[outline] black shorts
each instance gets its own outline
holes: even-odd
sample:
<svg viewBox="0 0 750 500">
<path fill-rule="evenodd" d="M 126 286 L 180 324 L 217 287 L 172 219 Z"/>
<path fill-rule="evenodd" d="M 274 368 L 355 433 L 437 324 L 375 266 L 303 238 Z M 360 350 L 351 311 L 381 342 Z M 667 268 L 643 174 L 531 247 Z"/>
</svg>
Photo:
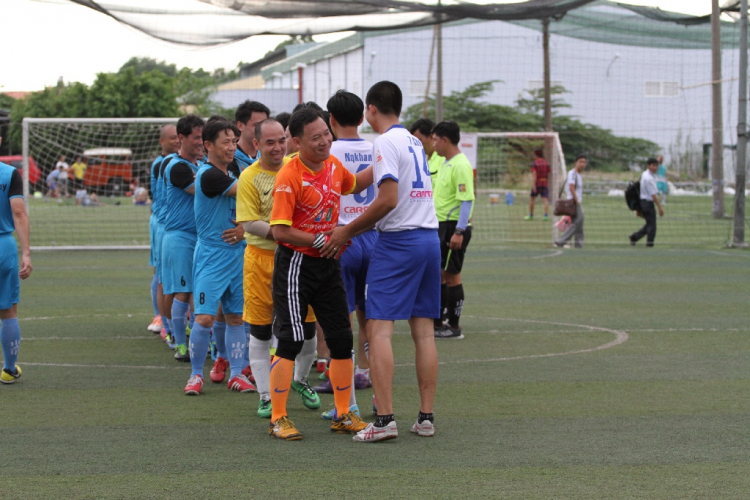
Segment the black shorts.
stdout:
<svg viewBox="0 0 750 500">
<path fill-rule="evenodd" d="M 277 337 L 282 340 L 295 341 L 305 341 L 304 323 L 308 313 L 308 305 L 311 306 L 324 332 L 326 340 L 333 339 L 353 339 L 349 316 L 346 293 L 341 275 L 339 260 L 308 256 L 279 244 L 275 253 L 272 286 L 274 308 L 278 330 Z"/>
<path fill-rule="evenodd" d="M 441 269 L 451 274 L 459 274 L 462 269 L 465 253 L 468 245 L 471 239 L 472 228 L 470 225 L 465 229 L 462 247 L 458 250 L 450 250 L 449 243 L 453 235 L 458 221 L 446 221 L 444 222 L 439 222 L 438 234 L 441 247 Z"/>
<path fill-rule="evenodd" d="M 544 186 L 538 186 L 540 187 L 536 187 L 531 190 L 531 197 L 533 198 L 537 196 L 540 196 L 547 199 L 549 198 L 548 191 L 548 187 Z"/>
</svg>

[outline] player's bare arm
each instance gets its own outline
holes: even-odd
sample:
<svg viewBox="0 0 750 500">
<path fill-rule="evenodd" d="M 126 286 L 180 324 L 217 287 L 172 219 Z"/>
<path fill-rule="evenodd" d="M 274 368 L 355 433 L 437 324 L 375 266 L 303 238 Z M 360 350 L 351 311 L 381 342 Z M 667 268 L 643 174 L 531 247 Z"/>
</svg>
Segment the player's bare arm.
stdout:
<svg viewBox="0 0 750 500">
<path fill-rule="evenodd" d="M 351 194 L 358 194 L 364 191 L 368 188 L 373 184 L 373 167 L 371 164 L 370 166 L 359 172 L 355 174 L 356 182 L 355 186 Z"/>
<path fill-rule="evenodd" d="M 16 231 L 22 252 L 22 256 L 19 269 L 19 278 L 24 279 L 29 277 L 33 269 L 31 261 L 30 248 L 30 226 L 25 204 L 24 199 L 19 197 L 10 199 L 10 204 Z"/>
<path fill-rule="evenodd" d="M 395 208 L 398 202 L 398 183 L 392 179 L 384 179 L 379 186 L 379 191 L 378 195 L 369 207 L 356 219 L 347 225 L 334 228 L 329 234 L 331 239 L 321 248 L 321 257 L 334 257 L 345 244 L 353 237 L 363 233 L 372 228 L 378 221 L 384 217 Z"/>
<path fill-rule="evenodd" d="M 287 225 L 277 224 L 270 227 L 275 240 L 281 243 L 286 243 L 297 246 L 313 246 L 316 236 L 310 233 L 305 232 Z"/>
</svg>

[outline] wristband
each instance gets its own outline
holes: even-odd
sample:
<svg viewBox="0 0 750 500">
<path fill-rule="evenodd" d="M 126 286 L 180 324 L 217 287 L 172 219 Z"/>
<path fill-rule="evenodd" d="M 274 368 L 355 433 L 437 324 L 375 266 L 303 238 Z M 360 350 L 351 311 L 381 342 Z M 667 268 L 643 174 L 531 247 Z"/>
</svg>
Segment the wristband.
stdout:
<svg viewBox="0 0 750 500">
<path fill-rule="evenodd" d="M 456 228 L 454 231 L 454 234 L 460 236 L 461 236 L 464 234 L 465 230 L 460 228 Z"/>
<path fill-rule="evenodd" d="M 315 237 L 314 241 L 312 245 L 312 248 L 319 249 L 323 247 L 329 240 L 331 236 L 321 233 L 317 233 Z"/>
</svg>

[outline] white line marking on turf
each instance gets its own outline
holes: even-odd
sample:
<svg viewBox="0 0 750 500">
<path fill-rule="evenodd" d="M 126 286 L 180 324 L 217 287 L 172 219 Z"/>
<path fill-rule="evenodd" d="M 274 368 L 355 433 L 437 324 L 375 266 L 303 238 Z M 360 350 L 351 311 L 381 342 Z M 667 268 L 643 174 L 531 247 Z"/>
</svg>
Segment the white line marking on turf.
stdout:
<svg viewBox="0 0 750 500">
<path fill-rule="evenodd" d="M 478 359 L 470 359 L 450 361 L 442 361 L 438 363 L 442 365 L 451 364 L 459 364 L 481 362 L 493 362 L 544 358 L 589 353 L 607 349 L 625 343 L 629 338 L 628 334 L 624 331 L 592 326 L 549 321 L 486 317 L 464 316 L 474 318 L 504 321 L 520 322 L 582 328 L 588 331 L 597 331 L 610 333 L 616 335 L 613 341 L 590 348 L 554 353 L 525 355 L 519 356 Z M 395 364 L 398 367 L 414 366 L 414 363 Z"/>
<path fill-rule="evenodd" d="M 22 366 L 36 366 L 59 367 L 84 368 L 112 368 L 135 369 L 146 369 L 150 370 L 165 369 L 186 370 L 190 368 L 190 365 L 184 366 L 151 366 L 121 365 L 87 364 L 54 363 L 42 363 L 24 362 L 19 364 Z"/>
<path fill-rule="evenodd" d="M 19 321 L 34 321 L 43 320 L 66 319 L 83 318 L 98 317 L 102 317 L 125 316 L 125 317 L 142 316 L 151 317 L 151 314 L 147 313 L 120 313 L 118 314 L 97 314 L 75 315 L 53 316 L 47 316 L 19 318 Z"/>
<path fill-rule="evenodd" d="M 23 337 L 22 341 L 43 341 L 50 340 L 73 341 L 98 341 L 121 340 L 136 340 L 159 339 L 159 337 L 155 334 L 151 336 L 122 336 L 100 337 L 63 337 L 59 336 L 41 337 Z"/>
</svg>

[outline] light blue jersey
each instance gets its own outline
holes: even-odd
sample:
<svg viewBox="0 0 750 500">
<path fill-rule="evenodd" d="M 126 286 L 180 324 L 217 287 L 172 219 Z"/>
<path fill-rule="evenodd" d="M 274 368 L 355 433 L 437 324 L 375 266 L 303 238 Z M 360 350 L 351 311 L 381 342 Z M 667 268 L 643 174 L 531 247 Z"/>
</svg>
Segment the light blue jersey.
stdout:
<svg viewBox="0 0 750 500">
<path fill-rule="evenodd" d="M 160 168 L 161 164 L 164 159 L 164 155 L 159 155 L 152 163 L 150 170 L 150 184 L 152 204 L 151 207 L 152 213 L 155 214 L 158 209 L 161 200 L 159 197 L 157 192 L 158 180 L 160 172 L 157 170 Z"/>
<path fill-rule="evenodd" d="M 177 153 L 172 153 L 164 158 L 160 164 L 156 166 L 156 172 L 152 171 L 157 180 L 156 189 L 152 194 L 154 200 L 158 199 L 158 202 L 152 210 L 159 222 L 163 225 L 165 222 L 167 208 L 166 197 L 166 187 L 163 176 L 165 168 L 171 161 L 173 159 L 177 157 Z"/>
<path fill-rule="evenodd" d="M 18 197 L 23 198 L 23 186 L 20 173 L 16 168 L 0 162 L 0 235 L 7 235 L 12 233 L 15 229 L 13 217 L 10 205 L 10 200 Z"/>
<path fill-rule="evenodd" d="M 226 192 L 237 183 L 239 172 L 234 170 L 235 165 L 231 164 L 228 175 L 207 162 L 198 172 L 195 183 L 194 209 L 198 238 L 200 242 L 214 246 L 243 249 L 243 245 L 230 245 L 222 240 L 222 232 L 236 226 L 231 222 L 236 219 L 236 198 L 232 196 L 225 196 Z"/>
<path fill-rule="evenodd" d="M 165 189 L 164 204 L 169 207 L 165 211 L 165 231 L 183 231 L 195 234 L 196 230 L 194 211 L 194 196 L 186 191 L 195 183 L 194 176 L 198 169 L 198 166 L 176 155 L 169 163 L 163 171 Z"/>
<path fill-rule="evenodd" d="M 260 151 L 257 151 L 255 158 L 249 156 L 238 146 L 235 153 L 234 158 L 235 162 L 239 168 L 240 174 L 246 168 L 254 163 L 259 160 L 260 156 Z"/>
</svg>

